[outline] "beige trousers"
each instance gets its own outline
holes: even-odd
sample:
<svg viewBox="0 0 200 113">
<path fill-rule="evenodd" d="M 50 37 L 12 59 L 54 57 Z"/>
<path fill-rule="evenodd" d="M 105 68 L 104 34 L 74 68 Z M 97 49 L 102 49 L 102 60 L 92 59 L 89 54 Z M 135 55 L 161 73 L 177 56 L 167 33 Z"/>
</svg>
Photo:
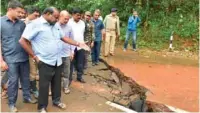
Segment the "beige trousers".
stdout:
<svg viewBox="0 0 200 113">
<path fill-rule="evenodd" d="M 105 49 L 104 47 L 105 51 L 104 55 L 107 56 L 109 53 L 114 54 L 115 44 L 116 36 L 116 32 L 114 31 L 108 31 L 110 32 L 106 31 L 105 45 Z"/>
<path fill-rule="evenodd" d="M 37 72 L 37 66 L 36 61 L 35 63 L 32 57 L 29 57 L 30 69 L 30 81 L 32 81 L 36 80 Z"/>
</svg>

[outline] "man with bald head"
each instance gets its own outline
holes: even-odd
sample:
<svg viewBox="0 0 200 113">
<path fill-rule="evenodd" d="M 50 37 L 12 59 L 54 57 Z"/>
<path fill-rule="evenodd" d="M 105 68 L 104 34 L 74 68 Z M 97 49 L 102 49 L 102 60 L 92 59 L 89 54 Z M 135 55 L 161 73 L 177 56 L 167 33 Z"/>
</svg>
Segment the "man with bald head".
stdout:
<svg viewBox="0 0 200 113">
<path fill-rule="evenodd" d="M 80 43 L 73 40 L 68 37 L 64 36 L 64 35 L 61 29 L 55 25 L 57 21 L 59 18 L 59 11 L 54 7 L 47 7 L 43 12 L 42 16 L 29 24 L 27 26 L 19 42 L 21 45 L 32 58 L 36 61 L 38 65 L 39 75 L 40 76 L 39 83 L 39 89 L 38 108 L 39 112 L 46 112 L 47 107 L 48 105 L 48 101 L 49 85 L 51 84 L 52 97 L 53 105 L 61 109 L 65 109 L 66 105 L 65 104 L 61 102 L 61 84 L 62 62 L 62 56 L 61 58 L 62 45 L 60 44 L 60 40 L 65 41 L 63 42 L 68 43 L 77 46 L 81 48 L 89 49 L 89 47 L 83 43 Z M 30 41 L 31 43 L 32 49 L 30 46 Z"/>
<path fill-rule="evenodd" d="M 63 79 L 63 90 L 65 94 L 69 94 L 70 92 L 69 87 L 69 83 L 70 69 L 70 65 L 71 61 L 73 58 L 74 50 L 76 48 L 72 45 L 67 44 L 61 41 L 60 42 L 61 46 L 62 44 L 62 48 L 61 55 L 63 63 L 62 67 L 63 67 L 62 71 Z M 67 24 L 70 18 L 70 14 L 65 10 L 61 11 L 60 14 L 59 19 L 56 25 L 58 25 L 58 26 L 63 32 L 65 36 L 73 39 L 73 35 L 72 28 Z"/>
</svg>

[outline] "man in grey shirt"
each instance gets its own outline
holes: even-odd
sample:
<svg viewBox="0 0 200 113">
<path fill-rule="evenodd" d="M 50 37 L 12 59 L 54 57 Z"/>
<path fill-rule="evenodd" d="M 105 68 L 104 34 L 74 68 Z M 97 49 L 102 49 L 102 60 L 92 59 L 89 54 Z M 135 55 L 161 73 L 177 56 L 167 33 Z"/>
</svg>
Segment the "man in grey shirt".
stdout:
<svg viewBox="0 0 200 113">
<path fill-rule="evenodd" d="M 60 41 L 60 43 L 62 46 L 62 50 L 61 55 L 63 63 L 63 68 L 62 72 L 63 78 L 63 89 L 65 94 L 66 94 L 70 93 L 69 84 L 70 69 L 70 65 L 72 58 L 73 60 L 75 46 L 71 45 L 68 44 L 63 42 L 64 41 Z M 71 26 L 68 25 L 68 22 L 70 18 L 70 14 L 66 11 L 64 10 L 60 12 L 59 20 L 56 24 L 63 32 L 65 36 L 73 39 L 73 32 Z"/>
<path fill-rule="evenodd" d="M 31 99 L 30 90 L 29 85 L 30 87 L 29 74 L 29 64 L 28 55 L 18 42 L 25 27 L 25 23 L 19 19 L 21 12 L 22 14 L 23 7 L 21 3 L 17 1 L 10 1 L 8 5 L 8 10 L 6 15 L 1 18 L 1 49 L 0 53 L 1 53 L 0 57 L 1 63 L 1 68 L 2 70 L 6 70 L 6 73 L 8 77 L 8 101 L 9 107 L 11 112 L 17 112 L 16 104 L 18 92 L 18 85 L 19 77 L 21 82 L 22 86 L 24 102 L 27 103 L 37 103 Z"/>
</svg>

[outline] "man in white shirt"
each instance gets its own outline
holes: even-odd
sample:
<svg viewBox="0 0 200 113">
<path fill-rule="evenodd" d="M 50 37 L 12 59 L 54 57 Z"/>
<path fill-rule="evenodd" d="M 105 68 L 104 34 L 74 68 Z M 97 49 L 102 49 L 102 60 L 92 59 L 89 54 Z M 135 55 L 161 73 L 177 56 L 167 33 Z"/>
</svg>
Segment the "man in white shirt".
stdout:
<svg viewBox="0 0 200 113">
<path fill-rule="evenodd" d="M 70 19 L 68 23 L 71 27 L 73 32 L 73 36 L 74 40 L 80 43 L 84 43 L 84 39 L 85 23 L 81 20 L 81 16 L 82 12 L 79 8 L 74 8 L 72 14 L 73 14 L 71 19 Z M 85 81 L 82 77 L 84 69 L 85 50 L 78 47 L 76 47 L 74 51 L 74 60 L 72 62 L 73 65 L 70 66 L 73 66 L 74 64 L 76 71 L 77 69 L 77 81 L 79 81 L 81 83 L 85 83 Z M 71 68 L 70 78 L 72 78 L 72 76 L 73 68 Z"/>
</svg>

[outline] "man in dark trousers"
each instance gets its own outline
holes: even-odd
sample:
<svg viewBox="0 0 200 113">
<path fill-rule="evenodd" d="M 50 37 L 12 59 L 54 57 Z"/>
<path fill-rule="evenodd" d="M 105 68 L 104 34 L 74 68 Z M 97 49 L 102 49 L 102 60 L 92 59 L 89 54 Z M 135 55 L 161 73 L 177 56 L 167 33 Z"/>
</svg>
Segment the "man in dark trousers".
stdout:
<svg viewBox="0 0 200 113">
<path fill-rule="evenodd" d="M 68 23 L 70 25 L 72 29 L 74 41 L 75 39 L 77 42 L 84 43 L 84 36 L 85 28 L 85 24 L 83 20 L 81 20 L 81 16 L 82 12 L 79 8 L 74 8 L 73 11 L 73 15 L 71 19 L 70 19 Z M 77 81 L 81 83 L 85 83 L 85 81 L 82 76 L 83 76 L 84 67 L 85 51 L 84 49 L 77 47 L 76 46 L 74 53 L 74 58 L 72 62 L 74 63 L 71 63 L 75 65 L 75 69 L 77 70 Z M 72 81 L 73 65 L 71 65 L 70 77 L 70 81 Z"/>
<path fill-rule="evenodd" d="M 89 47 L 83 43 L 76 42 L 71 39 L 67 37 L 64 37 L 64 33 L 62 31 L 59 27 L 55 25 L 59 17 L 59 11 L 54 7 L 47 7 L 43 12 L 42 16 L 32 22 L 26 27 L 22 37 L 19 42 L 22 46 L 29 54 L 38 64 L 39 76 L 40 76 L 39 83 L 39 90 L 38 107 L 38 111 L 41 112 L 45 113 L 48 105 L 48 99 L 49 85 L 51 82 L 52 99 L 54 107 L 55 106 L 61 109 L 65 109 L 66 105 L 65 104 L 61 102 L 61 84 L 62 62 L 62 58 L 61 56 L 62 46 L 59 42 L 61 40 L 67 43 L 89 50 Z M 31 48 L 30 44 L 30 41 L 32 46 Z"/>
</svg>

